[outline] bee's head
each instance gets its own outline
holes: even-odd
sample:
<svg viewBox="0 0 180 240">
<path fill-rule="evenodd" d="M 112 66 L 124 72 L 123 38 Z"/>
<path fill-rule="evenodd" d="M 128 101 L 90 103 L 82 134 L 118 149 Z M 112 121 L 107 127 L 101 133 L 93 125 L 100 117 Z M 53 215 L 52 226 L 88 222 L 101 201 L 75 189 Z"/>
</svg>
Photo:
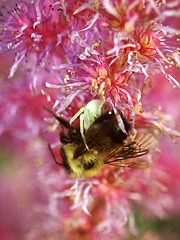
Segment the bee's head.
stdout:
<svg viewBox="0 0 180 240">
<path fill-rule="evenodd" d="M 68 172 L 75 176 L 82 177 L 90 177 L 95 175 L 104 165 L 104 163 L 103 158 L 101 158 L 98 151 L 94 150 L 88 150 L 79 156 L 78 157 L 74 157 L 76 150 L 78 147 L 75 143 L 71 143 L 69 144 L 63 145 L 63 147 L 61 149 L 61 154 L 63 161 L 63 165 Z"/>
</svg>

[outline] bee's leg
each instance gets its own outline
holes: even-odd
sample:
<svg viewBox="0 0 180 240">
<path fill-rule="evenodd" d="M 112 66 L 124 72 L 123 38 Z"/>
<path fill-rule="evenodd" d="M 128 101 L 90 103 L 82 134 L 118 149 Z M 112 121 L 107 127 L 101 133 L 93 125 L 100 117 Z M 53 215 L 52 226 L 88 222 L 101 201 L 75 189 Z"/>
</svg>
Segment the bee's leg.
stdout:
<svg viewBox="0 0 180 240">
<path fill-rule="evenodd" d="M 48 146 L 48 147 L 52 156 L 55 163 L 61 166 L 63 166 L 63 164 L 62 164 L 58 162 L 57 162 L 51 147 L 49 143 Z"/>
</svg>

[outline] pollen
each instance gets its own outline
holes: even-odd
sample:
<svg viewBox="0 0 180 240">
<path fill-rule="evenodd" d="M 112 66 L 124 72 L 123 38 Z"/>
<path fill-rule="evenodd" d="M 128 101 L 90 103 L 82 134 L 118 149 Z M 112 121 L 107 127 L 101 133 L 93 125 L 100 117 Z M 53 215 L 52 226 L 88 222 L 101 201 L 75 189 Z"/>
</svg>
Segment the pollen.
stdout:
<svg viewBox="0 0 180 240">
<path fill-rule="evenodd" d="M 98 43 L 94 43 L 91 48 L 93 49 L 98 47 L 100 45 L 99 42 Z"/>
<path fill-rule="evenodd" d="M 67 73 L 65 76 L 66 80 L 69 80 L 69 75 Z"/>
</svg>

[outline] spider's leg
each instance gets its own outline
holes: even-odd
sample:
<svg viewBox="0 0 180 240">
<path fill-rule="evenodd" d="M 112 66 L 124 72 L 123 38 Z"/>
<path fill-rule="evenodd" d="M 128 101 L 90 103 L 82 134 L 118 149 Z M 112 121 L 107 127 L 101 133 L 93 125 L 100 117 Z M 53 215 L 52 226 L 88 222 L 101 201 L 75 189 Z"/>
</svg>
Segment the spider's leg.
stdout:
<svg viewBox="0 0 180 240">
<path fill-rule="evenodd" d="M 70 123 L 70 126 L 74 120 L 77 119 L 80 114 L 84 112 L 86 107 L 82 107 L 71 119 L 69 123 Z"/>
<path fill-rule="evenodd" d="M 89 150 L 89 146 L 88 148 L 85 138 L 84 131 L 84 114 L 81 114 L 80 117 L 80 132 L 82 137 L 87 150 Z"/>
</svg>

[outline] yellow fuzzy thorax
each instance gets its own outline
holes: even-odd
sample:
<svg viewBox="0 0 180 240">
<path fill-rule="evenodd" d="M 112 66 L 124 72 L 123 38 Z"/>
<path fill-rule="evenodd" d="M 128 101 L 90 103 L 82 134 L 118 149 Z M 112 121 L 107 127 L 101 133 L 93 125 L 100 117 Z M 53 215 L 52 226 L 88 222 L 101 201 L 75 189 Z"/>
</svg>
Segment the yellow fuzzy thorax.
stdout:
<svg viewBox="0 0 180 240">
<path fill-rule="evenodd" d="M 76 149 L 77 149 L 77 144 L 73 143 L 71 143 L 63 146 L 64 151 L 66 155 L 68 165 L 70 166 L 72 173 L 73 176 L 80 177 L 90 177 L 96 175 L 99 170 L 104 166 L 104 154 L 98 154 L 100 153 L 96 150 L 92 149 L 84 151 L 85 152 L 76 158 L 74 158 L 74 154 Z M 93 163 L 93 166 L 89 169 L 85 169 L 84 165 L 85 167 L 86 165 Z"/>
</svg>

